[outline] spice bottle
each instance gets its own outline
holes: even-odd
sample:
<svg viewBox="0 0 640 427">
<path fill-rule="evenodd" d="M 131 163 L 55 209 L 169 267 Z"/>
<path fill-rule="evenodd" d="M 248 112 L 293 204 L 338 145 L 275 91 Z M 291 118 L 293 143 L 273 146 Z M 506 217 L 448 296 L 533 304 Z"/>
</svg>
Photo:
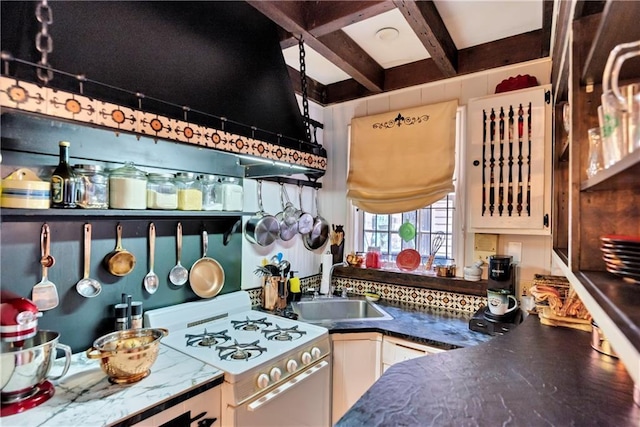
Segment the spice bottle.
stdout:
<svg viewBox="0 0 640 427">
<path fill-rule="evenodd" d="M 129 329 L 128 310 L 128 305 L 125 303 L 120 303 L 115 305 L 115 330 L 117 331 Z"/>
<path fill-rule="evenodd" d="M 198 211 L 202 209 L 202 191 L 200 183 L 195 173 L 182 172 L 177 174 L 175 180 L 177 188 L 178 198 L 178 210 Z"/>
<path fill-rule="evenodd" d="M 131 304 L 131 323 L 130 327 L 133 329 L 138 329 L 143 327 L 143 309 L 142 302 L 138 301 L 133 301 Z"/>
<path fill-rule="evenodd" d="M 59 141 L 59 163 L 55 169 L 51 177 L 51 190 L 50 195 L 52 208 L 75 208 L 77 196 L 77 180 L 76 175 L 69 163 L 69 149 L 70 143 L 66 141 Z"/>
</svg>

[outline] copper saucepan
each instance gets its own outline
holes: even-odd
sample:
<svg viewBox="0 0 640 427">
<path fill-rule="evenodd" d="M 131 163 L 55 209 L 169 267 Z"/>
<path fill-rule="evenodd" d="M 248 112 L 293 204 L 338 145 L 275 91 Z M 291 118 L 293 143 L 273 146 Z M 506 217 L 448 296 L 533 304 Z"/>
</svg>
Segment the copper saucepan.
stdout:
<svg viewBox="0 0 640 427">
<path fill-rule="evenodd" d="M 136 259 L 134 255 L 122 247 L 122 227 L 120 223 L 117 224 L 117 238 L 115 250 L 105 256 L 104 260 L 103 260 L 105 268 L 112 274 L 116 276 L 125 276 L 132 272 L 136 263 Z"/>
</svg>

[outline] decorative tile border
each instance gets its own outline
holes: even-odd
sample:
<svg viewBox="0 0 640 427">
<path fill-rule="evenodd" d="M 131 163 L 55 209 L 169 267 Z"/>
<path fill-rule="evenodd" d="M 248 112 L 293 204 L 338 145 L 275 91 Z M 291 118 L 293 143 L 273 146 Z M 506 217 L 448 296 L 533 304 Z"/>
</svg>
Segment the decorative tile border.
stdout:
<svg viewBox="0 0 640 427">
<path fill-rule="evenodd" d="M 251 305 L 253 308 L 261 306 L 262 303 L 261 298 L 262 293 L 262 289 L 263 288 L 259 287 L 258 288 L 246 289 L 250 297 Z"/>
<path fill-rule="evenodd" d="M 438 308 L 457 310 L 475 313 L 477 310 L 486 305 L 486 298 L 477 296 L 423 288 L 418 288 L 353 279 L 339 277 L 334 279 L 336 290 L 340 293 L 344 287 L 352 289 L 348 292 L 359 295 L 363 295 L 368 292 L 379 294 L 381 299 L 398 302 L 402 302 Z"/>
<path fill-rule="evenodd" d="M 408 303 L 447 310 L 455 310 L 473 313 L 486 305 L 486 297 L 476 296 L 444 291 L 395 285 L 340 277 L 333 278 L 336 291 L 341 292 L 344 287 L 350 288 L 349 294 L 363 295 L 368 292 L 378 293 L 383 300 Z M 309 276 L 301 279 L 301 289 L 310 288 L 320 288 L 321 275 Z M 260 287 L 248 290 L 252 296 L 252 305 L 257 306 L 261 305 L 260 296 L 262 291 Z M 256 294 L 254 302 L 254 293 Z"/>
<path fill-rule="evenodd" d="M 223 130 L 199 125 L 188 120 L 189 111 L 184 111 L 185 119 L 181 120 L 151 113 L 91 98 L 81 95 L 41 86 L 33 83 L 2 76 L 0 80 L 0 106 L 17 110 L 40 114 L 52 117 L 105 127 L 118 131 L 123 131 L 215 149 L 221 151 L 258 157 L 324 171 L 327 167 L 327 158 L 259 140 L 230 133 Z"/>
</svg>

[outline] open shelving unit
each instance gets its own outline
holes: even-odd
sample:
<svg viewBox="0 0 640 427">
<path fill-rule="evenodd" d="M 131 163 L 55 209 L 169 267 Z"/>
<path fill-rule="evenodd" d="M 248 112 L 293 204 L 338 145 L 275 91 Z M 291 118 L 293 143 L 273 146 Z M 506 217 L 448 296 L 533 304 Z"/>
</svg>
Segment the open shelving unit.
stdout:
<svg viewBox="0 0 640 427">
<path fill-rule="evenodd" d="M 586 172 L 588 157 L 587 129 L 598 126 L 597 110 L 602 92 L 601 79 L 605 62 L 611 50 L 618 44 L 640 39 L 640 28 L 637 24 L 637 18 L 640 14 L 640 2 L 605 1 L 603 12 L 582 17 L 574 15 L 581 2 L 575 1 L 565 3 L 564 24 L 568 30 L 561 35 L 567 39 L 557 41 L 559 58 L 554 57 L 554 63 L 563 64 L 557 67 L 553 82 L 556 104 L 554 166 L 554 213 L 556 220 L 553 232 L 553 260 L 570 282 L 615 350 L 637 387 L 640 387 L 640 284 L 626 282 L 618 276 L 607 272 L 600 248 L 600 236 L 607 234 L 640 235 L 640 150 L 632 152 L 616 164 L 588 179 Z M 636 61 L 625 65 L 624 83 L 640 81 L 640 67 Z M 562 106 L 569 102 L 572 119 L 568 138 L 562 127 Z"/>
</svg>

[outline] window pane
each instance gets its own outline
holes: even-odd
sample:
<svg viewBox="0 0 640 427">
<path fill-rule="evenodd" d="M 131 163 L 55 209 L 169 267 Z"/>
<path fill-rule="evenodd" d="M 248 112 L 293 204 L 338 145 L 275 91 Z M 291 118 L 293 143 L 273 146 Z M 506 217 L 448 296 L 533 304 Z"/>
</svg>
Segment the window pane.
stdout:
<svg viewBox="0 0 640 427">
<path fill-rule="evenodd" d="M 404 248 L 403 246 L 403 242 L 398 233 L 391 233 L 390 238 L 391 236 L 391 242 L 390 255 L 389 260 L 395 260 L 395 256 Z"/>
<path fill-rule="evenodd" d="M 422 232 L 427 232 L 431 231 L 431 210 L 429 209 L 422 209 L 421 212 L 420 224 L 419 231 Z"/>
</svg>

